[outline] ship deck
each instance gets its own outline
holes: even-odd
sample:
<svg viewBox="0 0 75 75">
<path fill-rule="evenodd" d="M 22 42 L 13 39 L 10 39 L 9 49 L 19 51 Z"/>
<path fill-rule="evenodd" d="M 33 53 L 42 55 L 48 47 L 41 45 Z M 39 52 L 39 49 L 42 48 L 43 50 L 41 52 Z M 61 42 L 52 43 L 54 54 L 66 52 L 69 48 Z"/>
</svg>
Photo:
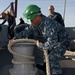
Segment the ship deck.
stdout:
<svg viewBox="0 0 75 75">
<path fill-rule="evenodd" d="M 13 55 L 9 52 L 7 48 L 3 49 L 0 49 L 0 75 L 11 75 L 9 73 L 9 69 L 12 68 L 13 64 L 12 65 L 11 61 L 13 57 Z M 65 56 L 69 58 L 63 58 L 60 62 L 61 68 L 62 66 L 63 74 L 61 75 L 75 75 L 75 62 L 74 57 L 75 59 L 75 53 L 73 52 L 67 51 L 65 55 Z"/>
</svg>

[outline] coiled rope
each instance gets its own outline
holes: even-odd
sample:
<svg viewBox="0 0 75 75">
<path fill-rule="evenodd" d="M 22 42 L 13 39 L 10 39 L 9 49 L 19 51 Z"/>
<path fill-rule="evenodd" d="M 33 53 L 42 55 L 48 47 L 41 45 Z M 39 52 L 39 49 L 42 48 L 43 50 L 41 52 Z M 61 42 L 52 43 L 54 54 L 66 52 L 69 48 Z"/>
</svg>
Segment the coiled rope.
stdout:
<svg viewBox="0 0 75 75">
<path fill-rule="evenodd" d="M 16 52 L 12 50 L 12 47 L 17 43 L 35 43 L 36 45 L 37 41 L 36 40 L 30 39 L 15 39 L 17 40 L 13 40 L 10 44 L 9 42 L 8 47 L 9 52 L 13 54 L 14 55 L 19 56 L 24 58 L 33 59 L 34 59 L 34 56 L 29 56 L 19 53 Z M 44 49 L 44 51 L 43 49 L 46 61 L 46 71 L 47 75 L 51 75 L 50 72 L 49 60 L 47 50 Z M 34 62 L 19 62 L 12 60 L 12 63 L 15 64 L 34 64 Z"/>
</svg>

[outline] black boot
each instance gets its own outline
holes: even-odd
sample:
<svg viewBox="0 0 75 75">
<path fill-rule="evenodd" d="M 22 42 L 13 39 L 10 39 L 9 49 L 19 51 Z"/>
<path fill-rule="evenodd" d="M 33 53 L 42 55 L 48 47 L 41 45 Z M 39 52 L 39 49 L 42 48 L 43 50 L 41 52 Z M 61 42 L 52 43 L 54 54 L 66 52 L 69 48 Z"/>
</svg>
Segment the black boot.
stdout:
<svg viewBox="0 0 75 75">
<path fill-rule="evenodd" d="M 41 70 L 45 72 L 46 74 L 46 64 L 44 63 L 43 65 L 37 64 L 36 67 Z"/>
</svg>

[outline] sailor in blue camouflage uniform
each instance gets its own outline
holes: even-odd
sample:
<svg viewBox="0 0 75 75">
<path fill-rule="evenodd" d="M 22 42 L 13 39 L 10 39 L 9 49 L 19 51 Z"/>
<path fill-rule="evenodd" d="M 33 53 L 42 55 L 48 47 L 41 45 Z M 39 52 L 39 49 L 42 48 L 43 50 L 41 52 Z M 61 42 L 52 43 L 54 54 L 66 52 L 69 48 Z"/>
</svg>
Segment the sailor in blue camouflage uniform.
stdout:
<svg viewBox="0 0 75 75">
<path fill-rule="evenodd" d="M 24 12 L 24 14 L 23 14 L 27 20 L 30 20 L 32 25 L 28 28 L 30 29 L 26 29 L 22 31 L 15 36 L 15 39 L 24 38 L 28 38 L 32 39 L 39 40 L 39 46 L 42 50 L 43 48 L 43 47 L 47 49 L 49 53 L 50 67 L 51 75 L 60 75 L 62 74 L 62 70 L 59 64 L 59 62 L 63 56 L 66 51 L 68 45 L 70 41 L 69 41 L 70 39 L 68 34 L 65 29 L 65 27 L 64 27 L 57 22 L 47 17 L 42 14 L 40 8 L 36 5 L 29 5 Z"/>
</svg>

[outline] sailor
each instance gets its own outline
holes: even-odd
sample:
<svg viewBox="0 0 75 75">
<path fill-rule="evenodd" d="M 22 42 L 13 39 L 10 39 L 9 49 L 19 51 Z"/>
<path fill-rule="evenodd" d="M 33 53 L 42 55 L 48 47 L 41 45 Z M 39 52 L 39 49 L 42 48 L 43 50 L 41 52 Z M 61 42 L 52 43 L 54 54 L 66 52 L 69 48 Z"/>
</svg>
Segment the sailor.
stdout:
<svg viewBox="0 0 75 75">
<path fill-rule="evenodd" d="M 40 47 L 43 51 L 43 48 L 47 48 L 45 49 L 49 51 L 50 68 L 51 74 L 52 75 L 60 75 L 62 74 L 62 70 L 59 64 L 59 62 L 61 59 L 61 57 L 63 57 L 65 52 L 66 52 L 67 47 L 70 41 L 69 40 L 69 36 L 65 29 L 65 27 L 64 27 L 58 23 L 58 22 L 51 19 L 42 14 L 40 7 L 39 7 L 36 5 L 32 4 L 28 6 L 27 7 L 24 12 L 23 14 L 26 19 L 30 21 L 32 25 L 29 27 L 29 29 L 24 30 L 17 34 L 14 38 L 15 39 L 23 38 L 27 38 L 27 37 L 31 39 L 39 40 L 39 49 Z M 11 40 L 10 44 L 12 42 Z"/>
<path fill-rule="evenodd" d="M 53 19 L 60 23 L 61 25 L 65 26 L 63 19 L 60 13 L 56 12 L 55 13 L 55 9 L 53 5 L 50 5 L 48 8 L 49 13 L 50 13 L 48 17 Z"/>
<path fill-rule="evenodd" d="M 19 20 L 20 21 L 18 25 L 25 24 L 24 20 L 20 17 Z"/>
<path fill-rule="evenodd" d="M 0 24 L 3 25 L 5 22 L 6 24 L 6 20 L 8 23 L 8 32 L 10 36 L 10 38 L 11 40 L 14 36 L 14 28 L 16 24 L 15 19 L 15 17 L 11 15 L 9 11 L 5 11 L 7 12 L 3 14 L 5 14 L 5 16 L 3 16 L 4 21 Z"/>
</svg>

